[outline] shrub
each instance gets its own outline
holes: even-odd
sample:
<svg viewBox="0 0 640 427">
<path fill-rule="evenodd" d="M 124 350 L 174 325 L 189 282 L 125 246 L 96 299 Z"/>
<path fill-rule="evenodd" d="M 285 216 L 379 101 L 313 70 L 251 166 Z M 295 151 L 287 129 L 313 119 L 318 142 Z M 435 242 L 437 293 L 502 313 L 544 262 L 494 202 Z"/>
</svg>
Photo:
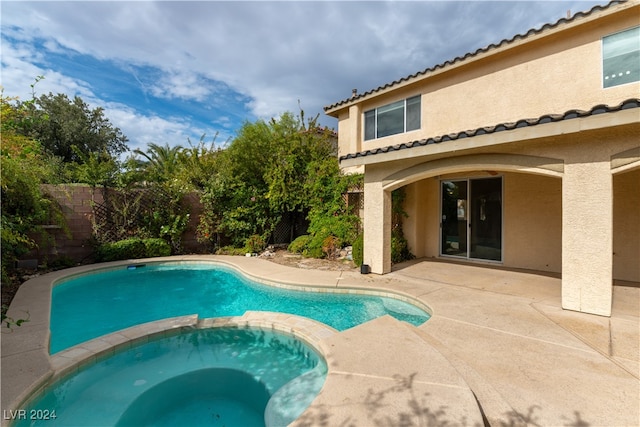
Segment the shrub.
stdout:
<svg viewBox="0 0 640 427">
<path fill-rule="evenodd" d="M 129 259 L 134 259 L 151 257 L 166 256 L 171 255 L 171 247 L 165 240 L 158 238 L 143 239 L 135 238 L 131 238 L 112 243 L 105 243 L 99 246 L 96 251 L 96 260 L 100 262 L 104 262 Z"/>
<path fill-rule="evenodd" d="M 256 253 L 260 252 L 265 248 L 266 244 L 264 239 L 259 235 L 255 234 L 250 236 L 250 237 L 246 239 L 244 248 L 246 252 L 252 253 Z"/>
<path fill-rule="evenodd" d="M 331 237 L 335 238 L 339 240 L 339 246 L 352 243 L 355 239 L 357 235 L 357 228 L 358 218 L 353 215 L 333 215 L 324 217 L 317 216 L 310 226 L 309 231 L 312 236 L 303 253 L 304 256 L 316 258 L 323 258 L 326 254 L 323 249 L 326 240 Z"/>
<path fill-rule="evenodd" d="M 143 241 L 137 238 L 132 238 L 130 239 L 121 240 L 114 243 L 105 243 L 99 246 L 97 250 L 96 257 L 97 261 L 102 262 L 130 259 L 143 258 L 146 254 L 146 247 Z"/>
<path fill-rule="evenodd" d="M 332 240 L 336 239 L 333 244 L 335 247 L 335 241 L 339 242 L 340 247 L 342 242 L 342 240 L 333 235 L 329 230 L 324 229 L 315 233 L 310 240 L 306 248 L 303 252 L 303 256 L 307 257 L 316 258 L 323 258 L 331 255 L 325 250 L 332 244 Z"/>
<path fill-rule="evenodd" d="M 237 248 L 233 246 L 225 246 L 220 248 L 216 251 L 217 256 L 218 255 L 243 255 L 247 252 L 246 248 Z"/>
<path fill-rule="evenodd" d="M 292 242 L 288 245 L 288 251 L 294 253 L 302 253 L 308 246 L 313 236 L 307 235 L 302 235 L 297 238 Z"/>
<path fill-rule="evenodd" d="M 317 242 L 321 239 L 317 239 L 315 238 L 310 241 L 310 243 L 307 248 L 303 250 L 302 254 L 304 257 L 315 258 L 322 258 L 323 254 L 321 245 L 322 244 Z"/>
<path fill-rule="evenodd" d="M 408 260 L 413 259 L 414 255 L 410 251 L 408 247 L 408 243 L 402 233 L 400 229 L 399 232 L 397 231 L 392 232 L 391 241 L 391 259 L 392 263 L 397 263 Z"/>
<path fill-rule="evenodd" d="M 151 238 L 147 239 L 144 239 L 143 242 L 145 246 L 145 257 L 156 257 L 167 256 L 171 255 L 171 247 L 168 242 L 160 238 Z"/>
<path fill-rule="evenodd" d="M 324 253 L 325 257 L 329 259 L 333 259 L 337 258 L 338 253 L 342 246 L 342 241 L 338 238 L 334 236 L 329 236 L 323 240 L 322 247 L 322 252 Z"/>
<path fill-rule="evenodd" d="M 363 251 L 364 245 L 363 234 L 359 234 L 357 238 L 354 241 L 352 245 L 352 254 L 354 263 L 359 267 L 363 264 Z"/>
<path fill-rule="evenodd" d="M 315 239 L 319 240 L 313 244 L 321 249 L 322 243 L 328 236 L 334 236 L 338 238 L 345 244 L 351 244 L 356 238 L 358 233 L 357 228 L 359 220 L 357 216 L 344 214 L 338 215 L 323 214 L 311 218 L 312 222 L 309 227 L 309 232 Z"/>
<path fill-rule="evenodd" d="M 48 267 L 54 270 L 58 270 L 72 267 L 77 264 L 75 260 L 70 257 L 66 255 L 62 255 L 48 262 Z"/>
<path fill-rule="evenodd" d="M 321 258 L 325 255 L 322 250 L 322 245 L 325 239 L 331 235 L 326 229 L 321 232 L 316 232 L 309 241 L 305 249 L 303 250 L 302 255 L 306 257 L 317 258 Z"/>
</svg>

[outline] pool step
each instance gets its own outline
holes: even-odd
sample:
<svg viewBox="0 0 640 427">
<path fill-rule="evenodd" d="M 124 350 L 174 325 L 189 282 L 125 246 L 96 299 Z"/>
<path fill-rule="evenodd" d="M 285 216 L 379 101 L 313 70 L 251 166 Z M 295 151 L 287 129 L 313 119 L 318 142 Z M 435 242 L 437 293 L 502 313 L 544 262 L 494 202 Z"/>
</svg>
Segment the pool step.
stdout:
<svg viewBox="0 0 640 427">
<path fill-rule="evenodd" d="M 527 426 L 526 421 L 517 415 L 519 414 L 483 376 L 448 349 L 447 346 L 420 328 L 410 327 L 414 332 L 426 342 L 438 350 L 458 372 L 463 379 L 465 380 L 475 396 L 482 413 L 485 422 L 485 426 L 502 426 L 507 425 L 515 427 L 523 426 Z"/>
<path fill-rule="evenodd" d="M 301 415 L 313 401 L 325 382 L 326 373 L 324 365 L 318 365 L 316 368 L 295 378 L 283 386 L 274 393 L 267 404 L 264 417 L 266 427 L 278 427 L 288 425 Z"/>
</svg>

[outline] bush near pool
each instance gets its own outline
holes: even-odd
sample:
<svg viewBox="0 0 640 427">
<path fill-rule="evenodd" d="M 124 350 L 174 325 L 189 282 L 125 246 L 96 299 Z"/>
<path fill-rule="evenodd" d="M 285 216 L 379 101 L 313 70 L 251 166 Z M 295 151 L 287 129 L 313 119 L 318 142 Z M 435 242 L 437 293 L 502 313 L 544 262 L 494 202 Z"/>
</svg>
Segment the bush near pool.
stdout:
<svg viewBox="0 0 640 427">
<path fill-rule="evenodd" d="M 112 243 L 106 243 L 99 246 L 96 251 L 96 260 L 100 262 L 104 262 L 128 259 L 167 256 L 171 255 L 171 247 L 165 240 L 158 238 L 143 239 L 135 238 L 131 238 Z"/>
</svg>

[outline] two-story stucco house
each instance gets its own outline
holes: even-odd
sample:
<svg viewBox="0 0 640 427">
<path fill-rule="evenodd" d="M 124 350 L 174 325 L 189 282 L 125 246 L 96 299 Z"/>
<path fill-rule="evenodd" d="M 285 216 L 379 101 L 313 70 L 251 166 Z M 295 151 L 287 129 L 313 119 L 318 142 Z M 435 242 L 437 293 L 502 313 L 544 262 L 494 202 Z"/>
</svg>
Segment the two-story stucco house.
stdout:
<svg viewBox="0 0 640 427">
<path fill-rule="evenodd" d="M 391 191 L 403 187 L 406 191 L 404 233 L 414 256 L 458 260 L 561 274 L 563 308 L 610 316 L 614 281 L 640 282 L 640 0 L 633 0 L 600 6 L 468 54 L 326 107 L 325 113 L 338 119 L 340 165 L 344 170 L 364 172 L 364 261 L 375 274 L 390 272 Z"/>
</svg>

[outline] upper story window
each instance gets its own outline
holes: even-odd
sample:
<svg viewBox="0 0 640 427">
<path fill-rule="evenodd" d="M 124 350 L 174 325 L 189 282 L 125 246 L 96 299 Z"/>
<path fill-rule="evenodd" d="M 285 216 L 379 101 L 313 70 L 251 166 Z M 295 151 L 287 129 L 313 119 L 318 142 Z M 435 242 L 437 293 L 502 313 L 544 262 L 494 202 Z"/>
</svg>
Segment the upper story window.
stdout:
<svg viewBox="0 0 640 427">
<path fill-rule="evenodd" d="M 640 26 L 638 26 L 621 32 L 604 37 L 602 42 L 603 56 L 603 87 L 606 88 L 628 83 L 640 81 Z"/>
<path fill-rule="evenodd" d="M 364 139 L 369 140 L 374 139 L 418 129 L 420 128 L 421 106 L 421 96 L 419 95 L 382 106 L 364 113 L 364 125 L 365 131 Z"/>
</svg>

